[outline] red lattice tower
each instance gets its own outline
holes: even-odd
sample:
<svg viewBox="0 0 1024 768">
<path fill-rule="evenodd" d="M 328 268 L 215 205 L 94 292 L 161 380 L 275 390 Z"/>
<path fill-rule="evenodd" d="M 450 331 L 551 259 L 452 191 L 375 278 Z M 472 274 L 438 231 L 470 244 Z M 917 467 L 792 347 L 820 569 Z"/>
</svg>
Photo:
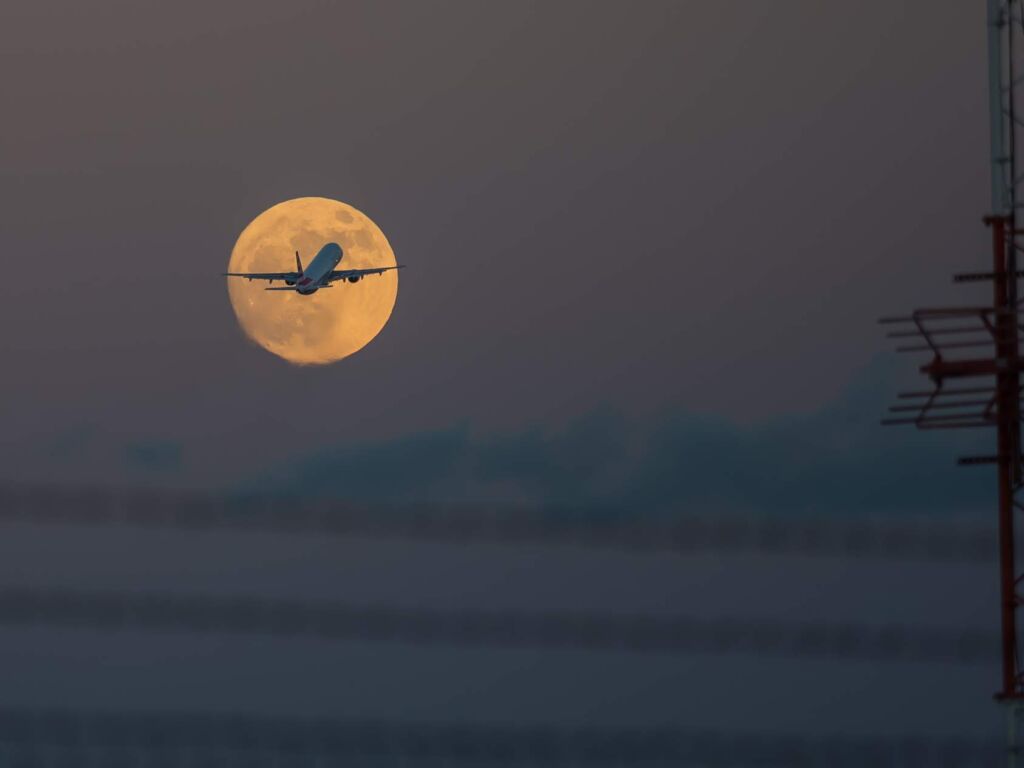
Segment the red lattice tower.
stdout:
<svg viewBox="0 0 1024 768">
<path fill-rule="evenodd" d="M 1010 704 L 1010 764 L 1015 765 L 1019 751 L 1015 734 L 1020 714 L 1024 712 L 1024 685 L 1016 617 L 1024 601 L 1024 573 L 1019 572 L 1015 560 L 1015 527 L 1017 512 L 1024 512 L 1022 481 L 1020 380 L 1022 367 L 1020 345 L 1022 312 L 1017 280 L 1024 275 L 1017 267 L 1017 254 L 1024 246 L 1024 229 L 1017 228 L 1018 192 L 1024 176 L 1018 176 L 1015 150 L 1017 133 L 1024 125 L 1015 108 L 1015 92 L 1024 80 L 1014 54 L 1024 40 L 1024 0 L 988 0 L 988 30 L 991 154 L 991 214 L 983 220 L 991 230 L 992 271 L 955 275 L 956 282 L 992 282 L 992 304 L 983 306 L 920 309 L 904 317 L 884 318 L 881 322 L 893 327 L 887 336 L 910 342 L 897 351 L 930 354 L 930 360 L 919 368 L 933 384 L 929 390 L 899 393 L 900 403 L 890 408 L 892 416 L 882 422 L 888 424 L 912 424 L 922 429 L 996 428 L 996 452 L 992 455 L 961 457 L 960 464 L 993 464 L 997 466 L 1002 676 L 997 698 Z"/>
</svg>

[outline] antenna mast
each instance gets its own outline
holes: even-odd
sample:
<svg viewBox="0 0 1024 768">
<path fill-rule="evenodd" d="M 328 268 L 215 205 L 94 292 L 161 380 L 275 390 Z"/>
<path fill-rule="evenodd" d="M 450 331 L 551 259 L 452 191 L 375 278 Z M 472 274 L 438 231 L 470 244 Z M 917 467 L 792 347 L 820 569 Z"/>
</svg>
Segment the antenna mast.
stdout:
<svg viewBox="0 0 1024 768">
<path fill-rule="evenodd" d="M 996 454 L 960 458 L 960 465 L 997 465 L 1001 645 L 1001 681 L 995 698 L 1007 704 L 1009 721 L 1009 766 L 1024 765 L 1024 750 L 1019 746 L 1017 732 L 1024 705 L 1024 673 L 1021 662 L 1017 615 L 1024 602 L 1024 578 L 1015 561 L 1015 524 L 1018 513 L 1024 512 L 1020 405 L 1022 361 L 1020 354 L 1021 311 L 1017 280 L 1024 275 L 1017 267 L 1018 239 L 1024 232 L 1016 227 L 1018 190 L 1024 178 L 1018 175 L 1015 151 L 1018 128 L 1024 126 L 1016 111 L 1016 92 L 1021 84 L 1014 56 L 1024 45 L 1024 0 L 987 0 L 991 191 L 991 211 L 983 220 L 991 232 L 992 271 L 955 275 L 955 282 L 992 282 L 991 305 L 920 309 L 905 317 L 883 318 L 881 322 L 895 327 L 887 336 L 913 342 L 896 351 L 931 354 L 930 360 L 919 368 L 933 383 L 931 391 L 899 393 L 900 404 L 892 407 L 885 424 L 912 424 L 921 429 L 996 428 Z"/>
<path fill-rule="evenodd" d="M 1015 565 L 1015 511 L 1023 509 L 1016 496 L 1021 487 L 1019 324 L 1017 289 L 1017 234 L 1016 219 L 1018 178 L 1015 151 L 1018 122 L 1015 93 L 1018 84 L 1014 56 L 1015 41 L 1024 30 L 1020 0 L 988 0 L 989 91 L 991 175 L 991 214 L 986 220 L 993 232 L 994 283 L 994 308 L 1003 310 L 1003 314 L 995 318 L 999 332 L 996 347 L 999 369 L 997 373 L 997 412 L 1003 416 L 997 421 L 1001 608 L 1002 614 L 1002 684 L 999 697 L 1008 700 L 1021 700 L 1024 687 L 1021 674 L 1016 615 L 1021 601 L 1018 591 L 1020 580 Z"/>
</svg>

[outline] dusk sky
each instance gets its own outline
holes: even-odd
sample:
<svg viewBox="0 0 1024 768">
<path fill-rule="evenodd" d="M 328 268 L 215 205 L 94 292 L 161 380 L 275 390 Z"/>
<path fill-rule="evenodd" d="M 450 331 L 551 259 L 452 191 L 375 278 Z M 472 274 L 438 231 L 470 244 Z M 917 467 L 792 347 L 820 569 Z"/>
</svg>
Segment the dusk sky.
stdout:
<svg viewBox="0 0 1024 768">
<path fill-rule="evenodd" d="M 892 361 L 874 319 L 885 312 L 973 297 L 948 281 L 951 270 L 985 265 L 987 192 L 984 25 L 972 4 L 605 2 L 261 2 L 243 4 L 9 3 L 0 23 L 4 119 L 0 125 L 0 193 L 6 206 L 0 242 L 17 277 L 2 282 L 4 471 L 11 479 L 232 488 L 330 452 L 457 431 L 471 444 L 554 439 L 596 419 L 611 418 L 646 446 L 652 429 L 668 420 L 707 419 L 762 440 L 765 425 L 859 402 L 858 424 L 873 425 L 883 398 L 908 362 Z M 221 274 L 237 235 L 253 217 L 280 200 L 309 195 L 340 199 L 369 214 L 387 235 L 404 271 L 393 317 L 377 339 L 350 359 L 321 368 L 291 366 L 245 340 L 233 316 Z M 509 499 L 538 500 L 537 494 L 512 487 Z"/>
<path fill-rule="evenodd" d="M 983 2 L 773 0 L 393 0 L 204 2 L 15 0 L 0 6 L 0 244 L 8 270 L 0 284 L 0 527 L 0 763 L 16 765 L 7 741 L 52 730 L 8 727 L 13 713 L 64 706 L 87 712 L 186 713 L 542 727 L 660 727 L 784 738 L 898 738 L 911 745 L 962 739 L 997 749 L 1005 724 L 995 704 L 997 597 L 992 467 L 956 469 L 957 455 L 991 452 L 991 433 L 927 435 L 877 423 L 900 387 L 921 388 L 915 360 L 897 357 L 876 318 L 918 307 L 989 300 L 987 285 L 954 286 L 951 273 L 990 268 L 986 28 Z M 249 340 L 238 325 L 223 274 L 239 234 L 265 209 L 307 195 L 345 201 L 378 224 L 403 269 L 391 321 L 362 351 L 329 366 L 294 366 Z M 379 621 L 331 621 L 256 627 L 277 609 L 188 611 L 219 598 L 392 610 L 443 622 L 481 613 L 485 628 L 510 615 L 552 621 L 592 614 L 638 634 L 661 618 L 713 638 L 697 648 L 617 647 L 598 629 L 562 646 L 557 631 L 533 645 L 512 630 L 495 645 Z M 653 518 L 725 532 L 710 544 L 666 534 L 667 548 L 519 539 L 460 539 L 435 512 L 448 504 L 484 527 L 495 510 L 593 535 L 610 516 L 662 535 Z M 211 516 L 255 493 L 275 511 L 269 527 L 239 511 L 223 531 L 161 491 L 201 490 Z M 307 509 L 342 509 L 361 504 L 385 532 L 289 528 Z M 385 533 L 395 504 L 443 531 L 439 538 Z M 868 520 L 902 526 L 878 552 L 862 546 Z M 829 550 L 822 542 L 848 524 L 850 547 Z M 730 533 L 738 515 L 755 527 L 746 545 Z M 121 489 L 156 491 L 143 502 L 122 502 Z M 346 283 L 328 294 L 338 302 L 367 286 Z M 96 496 L 46 494 L 81 487 L 114 493 Z M 739 640 L 739 649 L 714 633 L 725 625 Z M 772 549 L 783 530 L 797 545 Z"/>
</svg>

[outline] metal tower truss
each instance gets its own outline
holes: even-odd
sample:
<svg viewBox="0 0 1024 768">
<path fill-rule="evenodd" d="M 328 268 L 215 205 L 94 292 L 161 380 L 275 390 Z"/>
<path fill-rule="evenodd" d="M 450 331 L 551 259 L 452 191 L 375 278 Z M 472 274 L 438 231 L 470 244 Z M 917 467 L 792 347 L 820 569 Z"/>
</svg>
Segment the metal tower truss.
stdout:
<svg viewBox="0 0 1024 768">
<path fill-rule="evenodd" d="M 903 392 L 883 423 L 913 425 L 921 429 L 994 428 L 997 434 L 994 454 L 962 457 L 961 465 L 994 464 L 997 469 L 1001 609 L 1002 675 L 997 698 L 1010 704 L 1010 764 L 1024 755 L 1017 743 L 1018 720 L 1024 712 L 1024 675 L 1019 644 L 1017 616 L 1024 602 L 1024 573 L 1018 572 L 1015 560 L 1015 525 L 1024 508 L 1024 470 L 1021 446 L 1021 335 L 1024 330 L 1024 308 L 1018 297 L 1018 254 L 1024 247 L 1024 230 L 1017 225 L 1024 174 L 1019 173 L 1015 150 L 1024 122 L 1018 115 L 1017 93 L 1024 84 L 1021 56 L 1024 51 L 1024 0 L 988 0 L 989 112 L 991 147 L 991 213 L 983 220 L 991 231 L 992 271 L 955 275 L 955 282 L 983 282 L 992 284 L 992 303 L 982 306 L 920 309 L 901 317 L 883 318 L 881 322 L 889 326 L 888 337 L 898 340 L 898 351 L 930 355 L 918 370 L 929 378 L 932 387 L 921 391 Z"/>
<path fill-rule="evenodd" d="M 1018 110 L 1018 93 L 1024 82 L 1021 55 L 1024 51 L 1024 0 L 988 0 L 988 60 L 991 190 L 992 215 L 1015 217 L 1024 176 L 1020 174 L 1015 156 L 1015 149 L 1020 131 L 1024 124 Z"/>
</svg>

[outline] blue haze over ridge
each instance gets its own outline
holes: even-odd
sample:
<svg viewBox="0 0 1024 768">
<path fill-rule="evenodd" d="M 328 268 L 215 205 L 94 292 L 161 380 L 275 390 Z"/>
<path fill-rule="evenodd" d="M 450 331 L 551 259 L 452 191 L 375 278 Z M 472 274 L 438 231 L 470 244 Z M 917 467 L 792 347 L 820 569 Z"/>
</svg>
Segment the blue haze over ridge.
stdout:
<svg viewBox="0 0 1024 768">
<path fill-rule="evenodd" d="M 719 417 L 676 409 L 657 419 L 631 420 L 613 406 L 594 410 L 559 429 L 532 428 L 480 434 L 467 423 L 381 441 L 334 444 L 253 478 L 246 491 L 309 495 L 370 503 L 506 504 L 548 509 L 582 507 L 614 514 L 670 515 L 731 513 L 785 515 L 983 515 L 994 497 L 991 467 L 957 468 L 955 458 L 968 453 L 991 453 L 991 430 L 918 431 L 911 427 L 884 428 L 878 423 L 887 405 L 893 402 L 906 361 L 883 355 L 862 370 L 837 401 L 812 413 L 785 415 L 746 426 Z"/>
</svg>

